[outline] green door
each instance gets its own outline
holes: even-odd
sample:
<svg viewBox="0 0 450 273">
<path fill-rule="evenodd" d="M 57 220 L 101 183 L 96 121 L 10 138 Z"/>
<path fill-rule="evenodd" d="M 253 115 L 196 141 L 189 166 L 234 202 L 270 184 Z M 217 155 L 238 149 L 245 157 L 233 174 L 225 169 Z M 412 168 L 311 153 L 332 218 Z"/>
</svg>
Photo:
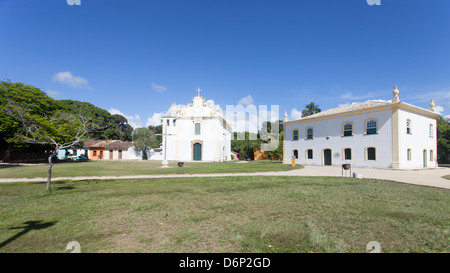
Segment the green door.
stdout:
<svg viewBox="0 0 450 273">
<path fill-rule="evenodd" d="M 200 143 L 195 143 L 193 146 L 193 160 L 196 161 L 201 161 L 201 157 L 202 151 L 201 152 L 202 146 Z"/>
<path fill-rule="evenodd" d="M 324 153 L 324 165 L 332 165 L 331 150 L 329 149 L 325 149 L 323 153 Z"/>
</svg>

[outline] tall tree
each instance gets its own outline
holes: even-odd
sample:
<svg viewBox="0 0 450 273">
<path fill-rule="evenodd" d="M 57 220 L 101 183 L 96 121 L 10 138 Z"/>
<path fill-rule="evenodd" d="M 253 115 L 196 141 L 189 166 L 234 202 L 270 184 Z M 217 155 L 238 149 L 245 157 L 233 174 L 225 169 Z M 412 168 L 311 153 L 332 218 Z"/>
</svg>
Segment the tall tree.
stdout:
<svg viewBox="0 0 450 273">
<path fill-rule="evenodd" d="M 310 103 L 306 105 L 304 110 L 302 110 L 302 117 L 310 116 L 311 115 L 321 112 L 321 108 L 320 110 L 319 105 L 317 105 L 313 102 L 310 102 Z"/>
<path fill-rule="evenodd" d="M 75 114 L 80 114 L 87 118 L 93 120 L 91 121 L 100 126 L 101 126 L 101 129 L 88 133 L 88 138 L 100 140 L 109 139 L 116 139 L 124 141 L 132 141 L 132 136 L 133 128 L 128 124 L 128 120 L 121 115 L 112 115 L 107 111 L 103 109 L 99 108 L 95 106 L 90 103 L 72 100 L 59 100 L 58 103 L 68 111 Z"/>
<path fill-rule="evenodd" d="M 151 147 L 155 148 L 159 147 L 162 142 L 162 123 L 161 125 L 153 126 L 148 126 L 148 129 L 152 131 L 156 134 L 156 142 L 154 146 Z"/>
<path fill-rule="evenodd" d="M 0 91 L 5 95 L 4 99 L 6 103 L 3 103 L 0 108 L 3 115 L 9 117 L 15 122 L 17 127 L 11 140 L 18 143 L 26 143 L 33 144 L 48 145 L 52 147 L 52 151 L 48 158 L 48 173 L 46 189 L 50 190 L 53 159 L 57 154 L 59 150 L 74 146 L 83 139 L 92 127 L 92 123 L 80 115 L 75 115 L 59 108 L 57 103 L 40 90 L 34 87 L 24 85 L 20 83 L 2 82 L 0 85 Z M 38 100 L 33 102 L 33 97 Z"/>
<path fill-rule="evenodd" d="M 8 107 L 8 100 L 12 100 L 20 102 L 27 107 L 27 111 L 32 114 L 40 116 L 44 116 L 55 112 L 59 107 L 56 101 L 37 88 L 19 82 L 14 83 L 9 80 L 4 81 L 0 81 L 0 108 Z M 16 120 L 3 111 L 0 111 L 0 148 L 2 151 L 2 160 L 8 160 L 11 152 L 15 149 L 22 149 L 29 148 L 30 144 L 25 143 L 17 138 L 17 134 L 23 126 Z"/>
<path fill-rule="evenodd" d="M 233 137 L 231 141 L 231 150 L 236 152 L 240 154 L 241 158 L 246 159 L 251 158 L 249 159 L 254 159 L 254 152 L 260 149 L 261 145 L 261 139 L 257 139 L 256 135 L 252 133 L 246 132 L 234 132 Z M 243 134 L 243 137 L 238 137 L 238 134 Z M 257 140 L 252 140 L 252 139 L 256 139 Z"/>
<path fill-rule="evenodd" d="M 264 121 L 262 125 L 261 129 L 258 134 L 258 137 L 261 138 L 262 142 L 266 143 L 269 149 L 265 151 L 267 151 L 268 155 L 272 158 L 280 158 L 283 154 L 283 120 L 279 120 L 275 122 Z M 272 130 L 272 128 L 277 128 L 274 126 L 278 126 L 277 130 Z"/>
<path fill-rule="evenodd" d="M 448 119 L 444 119 L 442 116 L 437 119 L 437 153 L 438 161 L 441 163 L 446 163 L 449 161 L 450 153 L 450 120 Z"/>
<path fill-rule="evenodd" d="M 151 148 L 155 146 L 157 141 L 155 133 L 151 130 L 147 128 L 136 128 L 133 133 L 133 138 L 134 146 L 137 148 L 142 150 L 142 159 L 146 160 L 147 159 L 147 151 L 151 149 Z"/>
</svg>

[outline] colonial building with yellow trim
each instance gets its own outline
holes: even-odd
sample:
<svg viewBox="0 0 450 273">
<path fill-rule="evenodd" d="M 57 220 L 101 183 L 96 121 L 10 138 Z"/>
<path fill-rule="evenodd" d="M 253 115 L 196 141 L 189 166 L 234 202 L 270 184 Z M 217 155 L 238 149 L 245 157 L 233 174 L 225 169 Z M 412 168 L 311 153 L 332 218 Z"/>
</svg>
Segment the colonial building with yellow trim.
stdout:
<svg viewBox="0 0 450 273">
<path fill-rule="evenodd" d="M 425 109 L 400 101 L 397 85 L 393 92 L 393 97 L 391 101 L 368 101 L 340 107 L 321 112 L 298 120 L 288 121 L 285 113 L 284 128 L 284 163 L 290 164 L 294 158 L 297 164 L 310 165 L 339 165 L 347 163 L 357 167 L 366 167 L 404 169 L 432 168 L 437 167 L 437 152 L 436 119 L 439 115 L 434 112 L 434 103 L 431 99 L 430 110 Z"/>
</svg>

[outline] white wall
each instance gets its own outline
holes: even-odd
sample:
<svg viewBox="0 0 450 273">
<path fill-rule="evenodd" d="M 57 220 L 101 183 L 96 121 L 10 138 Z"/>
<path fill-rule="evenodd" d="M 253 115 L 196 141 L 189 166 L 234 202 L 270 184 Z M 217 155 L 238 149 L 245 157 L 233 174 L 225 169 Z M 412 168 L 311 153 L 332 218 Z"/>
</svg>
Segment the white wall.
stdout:
<svg viewBox="0 0 450 273">
<path fill-rule="evenodd" d="M 392 125 L 391 121 L 392 113 L 392 109 L 375 112 L 368 112 L 350 115 L 349 116 L 332 118 L 286 125 L 285 133 L 286 135 L 284 163 L 291 163 L 292 150 L 296 148 L 299 152 L 299 157 L 296 161 L 297 164 L 310 165 L 323 165 L 323 149 L 327 148 L 332 150 L 332 165 L 340 165 L 345 163 L 349 163 L 353 166 L 367 167 L 388 168 L 392 168 Z M 375 117 L 378 121 L 378 134 L 372 135 L 366 135 L 364 131 L 365 125 L 365 120 Z M 353 123 L 353 136 L 342 137 L 342 124 L 349 121 Z M 366 160 L 366 147 L 376 147 L 376 160 Z M 305 140 L 305 129 L 308 127 L 314 127 L 314 139 L 310 140 Z M 343 148 L 352 148 L 352 160 L 344 160 Z M 299 141 L 292 141 L 292 132 L 295 128 L 299 130 Z M 313 149 L 313 159 L 306 159 L 306 149 Z M 326 137 L 330 138 L 327 141 Z"/>
<path fill-rule="evenodd" d="M 136 147 L 131 147 L 127 150 L 122 150 L 122 159 L 120 160 L 138 160 L 142 159 L 142 151 L 137 149 L 134 148 Z M 112 156 L 113 154 L 112 160 L 119 160 L 119 150 L 112 150 Z M 105 150 L 103 160 L 111 160 L 110 158 L 110 154 L 111 154 L 110 150 Z"/>
<path fill-rule="evenodd" d="M 437 167 L 437 148 L 436 125 L 436 120 L 434 119 L 411 112 L 405 109 L 399 109 L 399 150 L 400 158 L 399 156 L 400 168 L 405 169 L 416 169 L 424 167 L 424 150 L 426 150 L 426 164 L 427 168 L 432 168 Z M 411 119 L 411 134 L 407 134 L 406 127 L 406 121 Z M 429 128 L 430 123 L 433 125 L 433 137 L 430 139 Z M 411 148 L 411 160 L 407 160 L 407 150 Z M 430 161 L 430 150 L 433 150 L 433 157 Z"/>
</svg>

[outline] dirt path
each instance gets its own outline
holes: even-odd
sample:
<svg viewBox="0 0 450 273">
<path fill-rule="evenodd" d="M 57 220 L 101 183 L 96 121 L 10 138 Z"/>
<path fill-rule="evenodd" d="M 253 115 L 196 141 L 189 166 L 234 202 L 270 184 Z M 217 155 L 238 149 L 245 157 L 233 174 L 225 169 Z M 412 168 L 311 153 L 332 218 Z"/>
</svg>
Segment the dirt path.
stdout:
<svg viewBox="0 0 450 273">
<path fill-rule="evenodd" d="M 272 172 L 240 173 L 196 174 L 169 174 L 147 175 L 102 176 L 88 177 L 85 176 L 69 177 L 60 177 L 52 178 L 52 181 L 73 180 L 77 181 L 84 180 L 129 179 L 164 178 L 202 177 L 217 177 L 240 176 L 332 176 L 341 177 L 342 171 L 340 167 L 332 166 L 305 166 L 305 168 L 290 171 Z M 442 168 L 422 170 L 397 170 L 383 169 L 361 168 L 352 168 L 352 173 L 360 173 L 363 178 L 369 178 L 389 180 L 411 184 L 435 187 L 439 188 L 450 189 L 450 180 L 441 177 L 445 175 L 450 175 L 450 168 Z M 44 182 L 47 178 L 0 178 L 0 182 Z M 346 175 L 349 176 L 349 170 Z"/>
</svg>

